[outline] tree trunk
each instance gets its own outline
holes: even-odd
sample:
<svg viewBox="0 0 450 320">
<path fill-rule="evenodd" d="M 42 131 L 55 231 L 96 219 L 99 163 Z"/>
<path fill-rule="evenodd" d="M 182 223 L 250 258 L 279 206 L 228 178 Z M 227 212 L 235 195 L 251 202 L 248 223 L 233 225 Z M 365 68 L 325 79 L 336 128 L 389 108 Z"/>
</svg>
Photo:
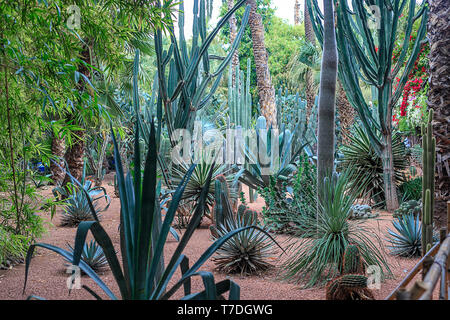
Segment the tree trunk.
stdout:
<svg viewBox="0 0 450 320">
<path fill-rule="evenodd" d="M 75 136 L 73 140 L 73 144 L 67 150 L 65 155 L 65 159 L 70 173 L 74 178 L 80 181 L 83 172 L 85 149 L 85 140 L 84 142 L 85 130 L 81 130 L 74 132 Z M 90 53 L 89 48 L 85 46 L 81 54 L 81 58 L 86 64 L 91 64 Z M 79 64 L 78 71 L 83 74 L 89 79 L 90 77 L 90 70 L 83 64 Z M 78 123 L 76 114 L 70 115 L 68 120 L 81 127 L 81 123 Z M 86 89 L 84 80 L 79 82 L 78 89 L 80 96 L 85 89 Z M 63 184 L 65 186 L 72 179 L 66 174 Z M 74 112 L 80 112 L 79 110 Z"/>
<path fill-rule="evenodd" d="M 450 200 L 450 91 L 450 18 L 450 5 L 448 0 L 431 0 L 430 3 L 430 8 L 428 24 L 428 37 L 430 45 L 430 73 L 428 103 L 429 108 L 434 109 L 433 134 L 436 139 L 436 156 L 435 203 L 434 216 L 440 225 L 444 224 L 446 209 L 446 202 Z"/>
<path fill-rule="evenodd" d="M 337 103 L 336 103 L 338 111 L 341 129 L 342 142 L 347 145 L 350 141 L 351 132 L 351 128 L 354 122 L 356 115 L 355 109 L 351 105 L 347 98 L 345 91 L 341 83 L 338 81 Z"/>
<path fill-rule="evenodd" d="M 237 21 L 234 13 L 229 20 L 230 30 L 230 45 L 232 45 L 235 40 L 237 36 Z M 239 66 L 239 50 L 236 50 L 232 58 L 232 84 L 234 87 L 235 83 L 236 75 L 235 71 Z M 234 0 L 227 0 L 227 5 L 229 12 L 234 6 Z"/>
<path fill-rule="evenodd" d="M 312 70 L 309 67 L 305 76 L 305 89 L 307 105 L 306 112 L 306 119 L 309 120 L 311 113 L 315 103 L 315 95 L 316 97 L 314 79 Z M 305 0 L 304 5 L 304 20 L 305 38 L 311 43 L 315 45 L 315 35 L 307 6 L 307 2 Z"/>
<path fill-rule="evenodd" d="M 251 5 L 251 9 L 249 19 L 249 23 L 251 31 L 254 55 L 256 67 L 257 83 L 259 96 L 260 108 L 262 114 L 266 119 L 269 126 L 277 127 L 277 114 L 275 90 L 272 84 L 269 68 L 267 51 L 265 46 L 264 29 L 261 16 L 257 12 L 257 5 L 255 0 L 248 0 L 247 3 Z"/>
<path fill-rule="evenodd" d="M 65 177 L 65 171 L 63 170 L 65 166 L 64 160 L 65 144 L 65 139 L 58 136 L 54 135 L 52 140 L 51 147 L 52 156 L 55 157 L 54 161 L 59 165 L 57 165 L 52 161 L 50 165 L 50 169 L 52 176 L 52 178 L 54 185 L 58 185 L 62 183 Z"/>
<path fill-rule="evenodd" d="M 294 23 L 295 25 L 299 25 L 300 23 L 300 4 L 298 0 L 296 0 L 294 8 Z"/>
<path fill-rule="evenodd" d="M 397 209 L 398 209 L 399 205 L 395 180 L 395 175 L 393 159 L 392 144 L 392 134 L 391 129 L 388 133 L 383 133 L 383 141 L 382 156 L 383 172 L 384 190 L 386 206 L 386 211 L 392 212 Z M 391 125 L 387 126 L 391 128 Z"/>
<path fill-rule="evenodd" d="M 335 109 L 336 87 L 338 61 L 333 8 L 333 0 L 324 0 L 324 36 L 320 86 L 319 98 L 318 121 L 318 152 L 317 156 L 318 160 L 317 171 L 318 185 L 319 195 L 322 191 L 323 181 L 325 177 L 333 172 L 334 167 L 335 133 Z"/>
<path fill-rule="evenodd" d="M 65 155 L 65 159 L 67 163 L 69 173 L 77 180 L 80 181 L 82 177 L 84 163 L 85 143 L 84 139 L 85 133 L 84 129 L 83 131 L 79 131 L 75 132 L 76 137 L 75 137 L 71 146 L 67 150 Z M 70 176 L 66 174 L 63 183 L 64 187 L 68 182 L 72 182 Z"/>
</svg>

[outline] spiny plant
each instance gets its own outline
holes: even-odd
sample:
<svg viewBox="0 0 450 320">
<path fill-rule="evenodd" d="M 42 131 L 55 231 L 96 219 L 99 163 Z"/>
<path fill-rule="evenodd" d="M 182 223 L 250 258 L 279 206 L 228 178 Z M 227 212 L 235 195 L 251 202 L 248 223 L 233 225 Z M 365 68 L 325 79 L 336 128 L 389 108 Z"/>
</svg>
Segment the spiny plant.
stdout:
<svg viewBox="0 0 450 320">
<path fill-rule="evenodd" d="M 107 267 L 108 263 L 107 259 L 104 253 L 102 248 L 97 243 L 95 240 L 91 240 L 89 243 L 85 243 L 83 249 L 81 256 L 81 260 L 83 260 L 93 271 L 98 272 L 103 270 Z M 73 255 L 74 251 L 73 247 L 68 243 L 69 251 Z M 73 260 L 66 259 L 67 262 L 71 262 Z"/>
<path fill-rule="evenodd" d="M 388 234 L 386 239 L 389 243 L 388 249 L 392 255 L 406 257 L 419 257 L 422 253 L 422 241 L 423 229 L 422 224 L 419 220 L 418 215 L 410 214 L 406 214 L 395 219 L 392 223 L 395 230 L 388 229 Z M 438 239 L 437 233 L 433 231 L 432 236 L 431 244 L 435 243 Z"/>
<path fill-rule="evenodd" d="M 327 285 L 326 292 L 326 300 L 373 300 L 374 298 L 373 293 L 367 287 L 367 282 L 368 278 L 364 275 L 365 271 L 365 263 L 363 260 L 358 246 L 351 244 L 346 249 L 342 258 L 341 275 L 335 279 L 334 279 Z"/>
<path fill-rule="evenodd" d="M 213 239 L 219 239 L 231 231 L 236 230 L 250 226 L 260 226 L 260 229 L 249 229 L 238 234 L 225 242 L 223 246 L 218 249 L 216 254 L 213 258 L 218 270 L 222 272 L 229 273 L 251 274 L 267 270 L 271 265 L 269 259 L 275 255 L 274 244 L 278 245 L 272 237 L 268 233 L 266 228 L 259 225 L 258 217 L 258 213 L 249 209 L 246 205 L 242 204 L 239 206 L 236 213 L 233 212 L 229 197 L 229 192 L 224 181 L 216 181 L 215 205 L 214 209 L 215 213 L 215 225 L 211 226 L 210 228 Z"/>
<path fill-rule="evenodd" d="M 361 181 L 360 189 L 350 189 L 349 178 L 352 174 L 350 170 L 338 174 L 325 178 L 317 216 L 299 215 L 299 234 L 301 238 L 295 237 L 289 247 L 291 252 L 290 256 L 283 265 L 283 277 L 288 280 L 299 282 L 304 282 L 306 287 L 310 287 L 320 284 L 339 275 L 344 253 L 350 244 L 357 245 L 365 262 L 369 265 L 376 265 L 380 267 L 384 276 L 391 273 L 390 269 L 384 256 L 381 241 L 372 230 L 358 220 L 349 222 L 350 209 L 365 182 Z"/>
<path fill-rule="evenodd" d="M 236 273 L 243 275 L 247 275 L 268 270 L 271 266 L 270 259 L 274 257 L 275 253 L 274 248 L 274 241 L 268 234 L 265 228 L 261 226 L 262 230 L 248 229 L 231 238 L 227 241 L 218 249 L 216 254 L 212 259 L 215 263 L 218 270 L 229 274 Z M 236 214 L 231 215 L 226 218 L 223 224 L 217 226 L 211 226 L 210 228 L 213 239 L 219 239 L 231 231 L 255 225 L 259 225 L 257 212 L 250 210 L 241 204 Z"/>
<path fill-rule="evenodd" d="M 385 204 L 383 174 L 383 169 L 382 158 L 377 154 L 365 129 L 361 127 L 356 126 L 348 144 L 342 146 L 341 151 L 343 156 L 340 160 L 340 164 L 343 168 L 354 167 L 353 175 L 349 177 L 351 186 L 358 186 L 362 177 L 367 178 L 369 183 L 361 192 L 360 197 L 370 195 L 376 205 L 380 206 Z M 401 172 L 407 168 L 407 163 L 405 153 L 405 147 L 401 140 L 400 134 L 394 134 L 392 143 L 393 159 L 395 173 L 395 177 L 394 181 L 398 184 L 404 181 L 404 174 Z"/>
<path fill-rule="evenodd" d="M 399 209 L 395 210 L 394 215 L 394 217 L 398 217 L 409 214 L 416 216 L 420 214 L 422 210 L 422 205 L 421 201 L 411 200 L 402 203 Z"/>
<path fill-rule="evenodd" d="M 69 198 L 66 199 L 65 204 L 64 210 L 61 217 L 61 226 L 65 226 L 72 227 L 77 226 L 83 221 L 94 221 L 95 219 L 91 211 L 90 202 L 91 202 L 99 220 L 101 217 L 100 213 L 106 211 L 109 207 L 111 200 L 108 195 L 104 194 L 98 197 L 92 198 L 93 193 L 87 192 L 86 193 L 80 190 L 76 187 L 73 187 L 71 192 Z M 98 206 L 98 201 L 102 199 L 103 197 L 107 203 L 102 207 Z M 90 197 L 89 201 L 87 197 Z"/>
<path fill-rule="evenodd" d="M 373 294 L 367 287 L 367 277 L 363 275 L 359 274 L 346 274 L 335 279 L 329 283 L 326 289 L 326 300 L 374 300 Z"/>
</svg>

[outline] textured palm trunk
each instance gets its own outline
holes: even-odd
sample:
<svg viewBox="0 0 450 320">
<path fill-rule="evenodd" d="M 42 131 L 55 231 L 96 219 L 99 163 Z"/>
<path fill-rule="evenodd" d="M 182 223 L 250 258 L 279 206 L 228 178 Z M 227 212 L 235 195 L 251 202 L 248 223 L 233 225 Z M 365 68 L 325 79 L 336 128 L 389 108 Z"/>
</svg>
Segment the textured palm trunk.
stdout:
<svg viewBox="0 0 450 320">
<path fill-rule="evenodd" d="M 313 108 L 315 103 L 315 87 L 312 69 L 308 68 L 305 77 L 305 89 L 307 105 L 306 112 L 306 119 L 310 120 L 309 119 Z M 305 0 L 304 5 L 304 21 L 305 37 L 310 43 L 315 44 L 315 36 L 307 6 L 307 2 Z"/>
<path fill-rule="evenodd" d="M 85 147 L 85 140 L 84 142 L 85 130 L 81 131 L 78 131 L 74 133 L 77 137 L 75 137 L 73 142 L 71 146 L 67 150 L 65 155 L 65 159 L 67 164 L 69 173 L 76 179 L 79 181 L 81 180 L 83 172 L 84 161 Z M 71 182 L 70 176 L 66 174 L 65 179 L 64 177 L 63 185 L 65 185 L 69 182 Z"/>
<path fill-rule="evenodd" d="M 340 82 L 339 83 L 337 94 L 337 100 L 336 104 L 338 111 L 341 128 L 342 142 L 347 145 L 350 141 L 351 132 L 351 128 L 354 122 L 356 116 L 356 112 L 354 108 L 353 108 L 348 100 L 344 89 Z"/>
<path fill-rule="evenodd" d="M 235 15 L 233 14 L 229 20 L 230 30 L 230 44 L 232 45 L 236 38 L 237 34 L 237 21 Z M 236 50 L 232 58 L 232 81 L 233 87 L 235 84 L 236 74 L 234 71 L 238 66 L 239 68 L 239 54 L 238 50 Z M 227 0 L 227 5 L 229 12 L 234 6 L 234 0 Z"/>
<path fill-rule="evenodd" d="M 436 139 L 436 155 L 435 204 L 434 215 L 438 220 L 439 224 L 443 224 L 443 218 L 445 218 L 446 208 L 446 202 L 450 200 L 450 62 L 450 2 L 447 0 L 433 0 L 428 2 L 430 3 L 430 8 L 428 24 L 428 37 L 430 45 L 430 74 L 428 102 L 428 107 L 434 110 L 433 133 Z"/>
<path fill-rule="evenodd" d="M 74 131 L 75 136 L 73 140 L 73 144 L 69 147 L 65 154 L 65 158 L 68 168 L 69 173 L 76 179 L 80 181 L 83 171 L 85 151 L 85 140 L 84 142 L 85 130 L 80 130 L 75 132 Z M 89 65 L 91 63 L 90 54 L 89 48 L 85 47 L 81 54 L 81 59 Z M 83 74 L 89 79 L 90 77 L 90 71 L 84 64 L 80 64 L 78 71 Z M 76 126 L 82 127 L 81 123 L 77 123 L 77 119 L 76 115 L 70 115 L 68 120 L 73 122 Z M 79 83 L 78 90 L 80 94 L 86 89 L 83 81 Z M 63 183 L 64 186 L 71 181 L 70 175 L 66 174 Z"/>
<path fill-rule="evenodd" d="M 268 61 L 268 56 L 265 44 L 264 29 L 261 16 L 257 12 L 257 5 L 255 0 L 248 0 L 247 3 L 251 5 L 251 9 L 249 19 L 249 23 L 251 31 L 254 55 L 256 67 L 257 82 L 260 106 L 261 113 L 266 119 L 268 124 L 277 127 L 277 110 L 276 105 L 275 90 L 272 84 Z"/>
<path fill-rule="evenodd" d="M 397 209 L 398 209 L 399 205 L 395 180 L 395 176 L 393 159 L 392 144 L 392 136 L 391 132 L 388 134 L 383 134 L 383 143 L 382 156 L 383 172 L 384 190 L 386 206 L 386 211 L 392 212 Z"/>
<path fill-rule="evenodd" d="M 333 172 L 334 167 L 335 133 L 335 108 L 336 88 L 338 59 L 335 30 L 333 0 L 324 0 L 324 36 L 320 86 L 319 98 L 318 121 L 318 151 L 317 155 L 318 161 L 317 171 L 318 185 L 318 190 L 322 190 L 324 179 L 327 175 Z"/>
<path fill-rule="evenodd" d="M 54 135 L 52 140 L 51 147 L 52 156 L 55 156 L 54 162 L 51 162 L 50 166 L 50 170 L 52 175 L 53 184 L 58 185 L 63 182 L 65 175 L 64 169 L 65 165 L 64 161 L 65 147 L 65 138 L 61 139 L 58 135 Z M 58 164 L 53 163 L 55 162 Z"/>
</svg>

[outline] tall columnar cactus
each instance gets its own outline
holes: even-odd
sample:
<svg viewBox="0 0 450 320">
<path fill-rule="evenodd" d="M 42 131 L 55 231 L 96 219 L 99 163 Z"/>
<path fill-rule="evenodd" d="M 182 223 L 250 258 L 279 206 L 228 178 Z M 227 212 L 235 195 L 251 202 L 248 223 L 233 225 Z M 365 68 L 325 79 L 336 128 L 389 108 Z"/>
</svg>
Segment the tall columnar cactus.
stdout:
<svg viewBox="0 0 450 320">
<path fill-rule="evenodd" d="M 250 91 L 250 84 L 251 60 L 248 58 L 247 67 L 247 74 L 245 79 L 244 76 L 244 72 L 238 69 L 234 70 L 230 69 L 228 85 L 228 103 L 230 120 L 231 124 L 235 127 L 239 126 L 246 130 L 250 129 L 252 120 L 252 99 Z M 233 72 L 235 75 L 235 82 L 233 86 Z"/>
<path fill-rule="evenodd" d="M 435 182 L 436 151 L 436 140 L 433 136 L 432 120 L 433 118 L 433 110 L 430 110 L 427 126 L 422 125 L 422 140 L 423 154 L 422 158 L 423 164 L 422 193 L 423 204 L 422 215 L 422 255 L 425 255 L 430 245 L 433 245 L 433 218 L 434 204 Z"/>
<path fill-rule="evenodd" d="M 233 8 L 220 20 L 215 28 L 207 35 L 207 27 L 206 23 L 208 7 L 206 0 L 194 0 L 193 13 L 193 28 L 192 43 L 189 51 L 184 32 L 184 3 L 180 0 L 178 24 L 179 34 L 178 38 L 173 27 L 170 33 L 170 46 L 168 50 L 164 50 L 162 29 L 158 28 L 155 33 L 155 48 L 157 60 L 158 92 L 157 107 L 156 115 L 158 119 L 159 127 L 162 123 L 163 112 L 172 146 L 176 145 L 177 141 L 173 140 L 173 134 L 176 129 L 192 129 L 197 111 L 206 106 L 219 86 L 225 69 L 229 65 L 242 37 L 249 18 L 250 10 L 248 5 L 243 17 L 241 27 L 231 48 L 216 70 L 211 70 L 211 56 L 208 51 L 211 44 L 220 30 L 240 7 L 245 4 L 246 0 L 239 0 Z M 161 1 L 157 0 L 157 7 L 161 6 Z"/>
<path fill-rule="evenodd" d="M 416 0 L 392 0 L 388 1 L 378 0 L 352 1 L 352 9 L 347 1 L 333 0 L 337 4 L 337 24 L 336 33 L 339 55 L 339 77 L 344 87 L 348 99 L 357 112 L 366 130 L 377 153 L 383 160 L 383 177 L 387 211 L 393 211 L 398 208 L 398 200 L 394 173 L 392 143 L 392 117 L 393 109 L 401 96 L 409 75 L 419 54 L 426 31 L 428 8 L 427 1 L 422 1 L 420 8 L 416 9 Z M 322 23 L 323 15 L 320 11 L 318 0 L 307 0 L 309 12 L 311 16 L 315 33 L 319 43 L 323 43 L 323 28 Z M 374 104 L 375 108 L 371 108 L 369 102 L 365 100 L 361 83 L 370 85 L 375 92 L 376 100 Z M 411 55 L 407 56 L 414 22 L 421 20 Z M 397 63 L 393 64 L 392 56 L 395 44 L 400 41 L 402 48 Z M 401 15 L 406 21 L 406 25 L 400 22 Z M 400 79 L 397 86 L 393 86 L 396 78 Z M 376 115 L 372 114 L 372 109 L 377 109 Z"/>
</svg>

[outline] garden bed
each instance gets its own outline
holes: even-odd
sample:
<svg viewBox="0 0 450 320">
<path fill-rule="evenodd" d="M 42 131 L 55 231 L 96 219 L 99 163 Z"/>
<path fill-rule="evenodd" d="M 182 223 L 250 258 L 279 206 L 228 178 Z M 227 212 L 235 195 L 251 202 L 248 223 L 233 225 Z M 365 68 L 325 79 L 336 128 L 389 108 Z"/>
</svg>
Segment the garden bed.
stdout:
<svg viewBox="0 0 450 320">
<path fill-rule="evenodd" d="M 62 257 L 52 252 L 38 248 L 36 256 L 32 260 L 26 292 L 22 294 L 25 272 L 25 265 L 19 265 L 9 270 L 0 270 L 0 299 L 11 299 L 16 300 L 25 299 L 32 294 L 49 299 L 92 299 L 91 295 L 84 290 L 74 290 L 69 294 L 66 284 L 68 274 L 66 274 L 65 263 Z M 275 266 L 268 271 L 258 275 L 249 276 L 229 275 L 241 287 L 241 300 L 316 300 L 325 299 L 325 288 L 302 289 L 301 284 L 288 283 L 279 279 L 280 269 L 279 263 L 283 258 L 274 257 L 273 262 Z M 383 282 L 380 290 L 374 290 L 375 299 L 384 299 L 417 263 L 418 259 L 410 259 L 394 257 L 387 254 L 387 260 L 393 273 L 393 277 Z M 118 230 L 120 202 L 118 198 L 114 197 L 114 188 L 112 187 L 113 175 L 108 175 L 104 182 L 108 194 L 112 196 L 112 202 L 108 210 L 102 214 L 102 225 L 111 237 L 117 250 L 119 246 L 119 235 Z M 76 228 L 59 227 L 60 209 L 48 228 L 48 232 L 40 241 L 66 248 L 68 243 L 73 244 Z M 210 232 L 205 223 L 202 227 L 195 232 L 185 251 L 192 265 L 211 243 Z M 384 240 L 387 228 L 391 228 L 392 215 L 386 212 L 380 212 L 379 218 L 366 220 L 364 223 L 371 227 L 386 244 Z M 99 274 L 103 281 L 118 294 L 118 290 L 110 270 Z M 217 281 L 230 277 L 227 275 L 214 271 L 215 264 L 210 260 L 200 269 L 213 272 Z M 166 245 L 167 256 L 176 249 L 177 242 L 169 235 L 169 240 Z M 256 202 L 249 205 L 252 209 L 260 212 L 264 204 L 263 198 L 258 198 Z M 200 279 L 195 278 L 192 284 L 194 291 L 200 291 L 203 287 Z M 275 237 L 283 247 L 289 241 L 289 237 L 282 235 L 276 235 Z M 96 285 L 89 278 L 84 276 L 82 282 L 98 292 Z M 51 197 L 51 186 L 41 191 L 44 196 Z M 182 293 L 180 292 L 175 298 L 180 298 Z M 50 217 L 46 216 L 46 221 Z"/>
</svg>

